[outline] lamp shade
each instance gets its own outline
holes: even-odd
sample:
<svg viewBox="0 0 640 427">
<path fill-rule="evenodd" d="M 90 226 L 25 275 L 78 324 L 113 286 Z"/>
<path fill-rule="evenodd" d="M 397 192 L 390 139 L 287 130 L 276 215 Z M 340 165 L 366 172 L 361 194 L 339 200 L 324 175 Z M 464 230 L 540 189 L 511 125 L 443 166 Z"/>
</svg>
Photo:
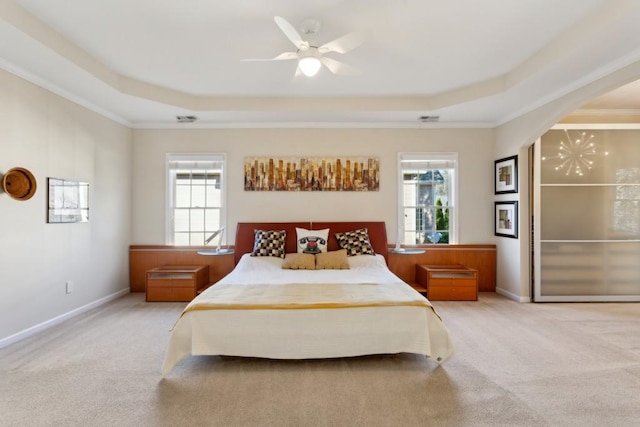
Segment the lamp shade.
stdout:
<svg viewBox="0 0 640 427">
<path fill-rule="evenodd" d="M 321 67 L 321 63 L 320 59 L 314 56 L 309 56 L 300 59 L 298 64 L 302 73 L 306 76 L 311 77 L 316 75 Z"/>
</svg>

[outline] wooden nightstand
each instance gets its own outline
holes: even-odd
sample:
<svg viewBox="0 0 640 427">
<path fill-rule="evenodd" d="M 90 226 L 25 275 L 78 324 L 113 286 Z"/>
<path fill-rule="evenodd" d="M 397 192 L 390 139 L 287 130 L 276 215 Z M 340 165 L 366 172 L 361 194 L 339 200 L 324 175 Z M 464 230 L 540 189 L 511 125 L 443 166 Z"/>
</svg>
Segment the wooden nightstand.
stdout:
<svg viewBox="0 0 640 427">
<path fill-rule="evenodd" d="M 164 301 L 187 302 L 192 300 L 196 295 L 199 289 L 207 287 L 209 274 L 209 266 L 165 266 L 151 269 L 146 272 L 146 301 Z"/>
<path fill-rule="evenodd" d="M 478 298 L 478 271 L 474 269 L 460 265 L 416 265 L 416 280 L 418 284 L 426 288 L 427 298 L 430 300 L 465 300 L 476 301 Z"/>
</svg>

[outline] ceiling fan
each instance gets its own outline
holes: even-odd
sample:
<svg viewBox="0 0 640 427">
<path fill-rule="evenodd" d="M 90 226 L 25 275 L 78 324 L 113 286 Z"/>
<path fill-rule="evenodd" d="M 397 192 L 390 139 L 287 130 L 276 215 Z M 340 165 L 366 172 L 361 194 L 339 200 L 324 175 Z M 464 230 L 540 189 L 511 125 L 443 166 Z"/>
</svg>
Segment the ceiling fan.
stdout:
<svg viewBox="0 0 640 427">
<path fill-rule="evenodd" d="M 359 32 L 352 32 L 320 46 L 314 38 L 320 27 L 320 23 L 315 20 L 304 20 L 301 27 L 304 39 L 288 21 L 277 15 L 274 19 L 277 25 L 298 50 L 294 52 L 285 52 L 273 58 L 265 59 L 247 59 L 243 61 L 259 61 L 298 60 L 295 77 L 301 74 L 310 77 L 316 75 L 323 64 L 331 73 L 342 75 L 357 75 L 361 72 L 354 67 L 324 55 L 333 52 L 343 54 L 354 49 L 364 42 L 366 34 Z"/>
</svg>

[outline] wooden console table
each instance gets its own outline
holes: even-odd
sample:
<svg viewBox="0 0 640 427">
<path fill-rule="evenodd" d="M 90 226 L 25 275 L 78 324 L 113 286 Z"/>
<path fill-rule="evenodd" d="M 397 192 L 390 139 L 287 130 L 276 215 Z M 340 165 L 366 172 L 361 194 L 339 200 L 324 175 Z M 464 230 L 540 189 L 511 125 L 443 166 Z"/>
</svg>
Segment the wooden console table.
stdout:
<svg viewBox="0 0 640 427">
<path fill-rule="evenodd" d="M 192 300 L 201 288 L 205 288 L 208 284 L 209 270 L 208 264 L 203 266 L 164 266 L 151 269 L 146 272 L 146 301 L 166 301 L 187 302 Z"/>
<path fill-rule="evenodd" d="M 460 265 L 416 265 L 416 279 L 417 283 L 426 289 L 427 298 L 430 300 L 464 300 L 477 301 L 478 297 L 478 270 Z"/>
</svg>

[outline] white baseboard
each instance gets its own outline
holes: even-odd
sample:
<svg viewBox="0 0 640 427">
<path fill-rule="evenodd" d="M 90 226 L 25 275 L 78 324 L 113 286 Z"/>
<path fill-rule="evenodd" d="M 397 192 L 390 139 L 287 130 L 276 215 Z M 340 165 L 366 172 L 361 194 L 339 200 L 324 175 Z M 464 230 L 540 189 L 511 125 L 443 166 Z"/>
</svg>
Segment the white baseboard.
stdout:
<svg viewBox="0 0 640 427">
<path fill-rule="evenodd" d="M 496 293 L 497 293 L 515 301 L 523 303 L 527 303 L 531 302 L 531 301 L 530 297 L 522 296 L 515 294 L 504 289 L 496 287 Z"/>
<path fill-rule="evenodd" d="M 71 318 L 107 303 L 131 292 L 128 286 L 127 288 L 80 307 L 64 314 L 58 316 L 22 331 L 0 340 L 0 348 L 3 348 L 29 337 Z"/>
</svg>

